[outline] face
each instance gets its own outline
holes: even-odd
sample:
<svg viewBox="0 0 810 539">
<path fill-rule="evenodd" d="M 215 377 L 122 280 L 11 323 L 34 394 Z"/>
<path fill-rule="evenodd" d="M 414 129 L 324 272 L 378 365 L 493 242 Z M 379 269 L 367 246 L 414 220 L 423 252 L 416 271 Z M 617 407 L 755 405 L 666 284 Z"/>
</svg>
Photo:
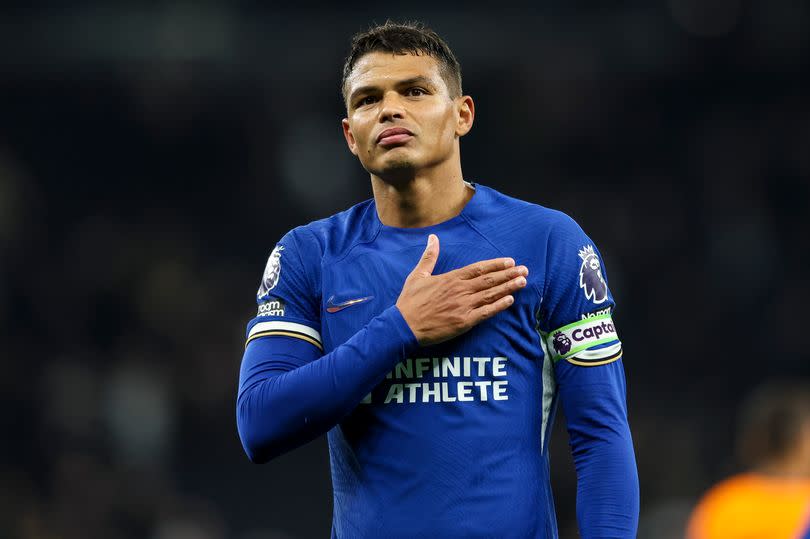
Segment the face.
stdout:
<svg viewBox="0 0 810 539">
<path fill-rule="evenodd" d="M 395 175 L 399 172 L 409 173 L 434 166 L 459 155 L 458 138 L 467 133 L 472 125 L 474 113 L 472 99 L 468 96 L 451 98 L 446 85 L 440 74 L 439 63 L 429 55 L 400 55 L 384 52 L 372 52 L 359 59 L 347 81 L 347 117 L 342 122 L 344 134 L 350 151 L 357 156 L 367 171 L 381 177 Z"/>
</svg>

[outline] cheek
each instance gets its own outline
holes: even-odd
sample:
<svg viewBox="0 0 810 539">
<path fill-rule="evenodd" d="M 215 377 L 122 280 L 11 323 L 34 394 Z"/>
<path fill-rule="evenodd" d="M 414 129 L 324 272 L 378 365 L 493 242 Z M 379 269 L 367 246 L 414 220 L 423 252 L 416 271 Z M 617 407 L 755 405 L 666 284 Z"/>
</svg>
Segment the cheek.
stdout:
<svg viewBox="0 0 810 539">
<path fill-rule="evenodd" d="M 353 132 L 355 142 L 359 149 L 362 149 L 366 147 L 367 137 L 365 132 L 361 129 L 354 129 Z"/>
<path fill-rule="evenodd" d="M 447 107 L 442 115 L 442 121 L 445 127 L 444 132 L 452 132 L 454 133 L 456 125 L 455 110 L 451 107 Z"/>
<path fill-rule="evenodd" d="M 452 143 L 455 137 L 455 127 L 453 111 L 451 110 L 444 110 L 436 114 L 432 121 L 433 133 L 435 133 L 435 142 L 441 145 L 445 144 Z"/>
<path fill-rule="evenodd" d="M 362 118 L 354 117 L 350 125 L 350 129 L 354 140 L 358 147 L 361 148 L 365 146 L 368 139 L 369 128 L 366 121 L 365 123 Z"/>
</svg>

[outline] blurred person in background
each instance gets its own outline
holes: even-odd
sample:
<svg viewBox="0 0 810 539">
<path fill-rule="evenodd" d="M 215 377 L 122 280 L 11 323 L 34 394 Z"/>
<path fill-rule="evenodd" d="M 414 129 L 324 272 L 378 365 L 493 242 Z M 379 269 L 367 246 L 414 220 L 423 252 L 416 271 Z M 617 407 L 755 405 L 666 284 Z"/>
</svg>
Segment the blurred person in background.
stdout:
<svg viewBox="0 0 810 539">
<path fill-rule="evenodd" d="M 622 347 L 612 321 L 613 302 L 598 250 L 577 224 L 565 214 L 505 196 L 486 186 L 463 181 L 459 141 L 473 125 L 474 101 L 462 93 L 460 66 L 447 44 L 434 32 L 421 25 L 387 23 L 355 36 L 344 67 L 343 86 L 347 115 L 342 124 L 348 147 L 370 174 L 374 198 L 337 215 L 292 230 L 272 250 L 257 296 L 258 314 L 248 325 L 237 400 L 237 423 L 244 448 L 252 461 L 263 463 L 328 432 L 334 495 L 332 537 L 362 538 L 465 537 L 557 537 L 557 527 L 549 476 L 548 437 L 558 401 L 564 408 L 578 478 L 577 513 L 582 538 L 634 538 L 638 519 L 638 479 L 626 408 Z"/>
<path fill-rule="evenodd" d="M 690 519 L 687 534 L 688 539 L 733 539 L 742 538 L 795 539 L 801 537 L 810 519 L 810 384 L 803 382 L 772 382 L 762 387 L 751 395 L 744 404 L 740 415 L 737 450 L 741 462 L 748 467 L 746 471 L 724 480 L 710 489 L 699 502 Z"/>
</svg>

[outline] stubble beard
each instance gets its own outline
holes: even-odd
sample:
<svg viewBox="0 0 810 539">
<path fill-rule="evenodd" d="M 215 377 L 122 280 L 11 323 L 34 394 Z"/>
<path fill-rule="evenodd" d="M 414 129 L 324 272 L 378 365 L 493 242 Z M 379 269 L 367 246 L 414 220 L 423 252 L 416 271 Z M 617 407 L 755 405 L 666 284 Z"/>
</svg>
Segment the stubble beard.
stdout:
<svg viewBox="0 0 810 539">
<path fill-rule="evenodd" d="M 403 155 L 390 158 L 382 165 L 379 170 L 373 171 L 368 171 L 388 183 L 394 185 L 402 185 L 411 181 L 415 178 L 417 170 L 417 165 L 411 157 Z"/>
</svg>

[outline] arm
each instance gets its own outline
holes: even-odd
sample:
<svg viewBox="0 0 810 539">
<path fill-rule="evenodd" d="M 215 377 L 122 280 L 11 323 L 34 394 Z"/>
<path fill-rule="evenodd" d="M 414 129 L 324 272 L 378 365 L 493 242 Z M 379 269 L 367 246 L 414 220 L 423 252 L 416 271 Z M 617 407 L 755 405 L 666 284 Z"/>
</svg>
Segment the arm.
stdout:
<svg viewBox="0 0 810 539">
<path fill-rule="evenodd" d="M 627 417 L 625 399 L 625 379 L 621 360 L 594 367 L 577 366 L 562 360 L 556 369 L 561 402 L 566 420 L 577 477 L 577 518 L 582 538 L 635 538 L 637 529 L 639 508 L 639 486 L 633 446 Z"/>
<path fill-rule="evenodd" d="M 546 337 L 546 347 L 553 361 L 559 396 L 565 414 L 577 477 L 577 517 L 582 538 L 635 538 L 638 524 L 639 496 L 638 478 L 632 441 L 627 418 L 625 378 L 622 361 L 622 347 L 612 318 L 614 301 L 608 287 L 603 261 L 593 242 L 572 219 L 566 216 L 559 219 L 549 236 L 544 303 L 545 315 L 541 320 Z"/>
<path fill-rule="evenodd" d="M 374 319 L 347 342 L 318 359 L 320 352 L 313 344 L 291 337 L 265 337 L 249 342 L 242 361 L 237 408 L 237 425 L 244 449 L 253 462 L 261 463 L 309 441 L 333 427 L 354 408 L 418 342 L 396 306 L 392 306 Z"/>
</svg>

